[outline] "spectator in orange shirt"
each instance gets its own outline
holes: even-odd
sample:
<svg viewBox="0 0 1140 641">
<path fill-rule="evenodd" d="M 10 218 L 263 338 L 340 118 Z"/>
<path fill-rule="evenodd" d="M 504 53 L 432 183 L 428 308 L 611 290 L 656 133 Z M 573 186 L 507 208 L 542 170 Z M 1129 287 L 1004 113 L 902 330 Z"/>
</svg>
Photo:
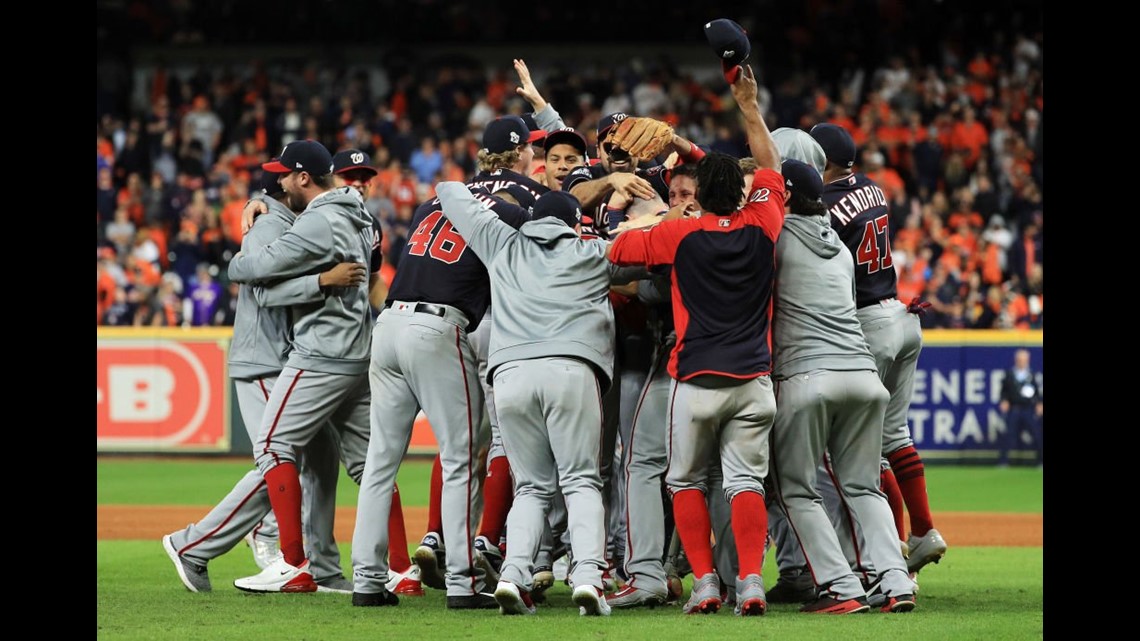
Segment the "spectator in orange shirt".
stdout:
<svg viewBox="0 0 1140 641">
<path fill-rule="evenodd" d="M 928 275 L 930 268 L 930 260 L 932 253 L 929 247 L 923 247 L 914 258 L 909 255 L 902 266 L 896 259 L 896 268 L 900 269 L 897 290 L 898 299 L 908 301 L 922 295 L 926 288 Z"/>
<path fill-rule="evenodd" d="M 964 223 L 976 230 L 981 230 L 984 225 L 984 221 L 981 215 L 972 209 L 972 194 L 967 187 L 959 190 L 955 195 L 955 209 L 950 214 L 947 220 L 947 226 L 953 229 L 957 229 Z"/>
<path fill-rule="evenodd" d="M 108 247 L 104 247 L 97 250 L 97 325 L 105 324 L 105 316 L 107 311 L 114 302 L 119 289 L 118 284 L 111 270 L 110 264 L 114 262 L 115 251 Z"/>
<path fill-rule="evenodd" d="M 855 122 L 849 115 L 847 108 L 841 103 L 835 103 L 832 109 L 832 116 L 826 121 L 842 127 L 853 135 L 857 127 Z M 858 146 L 858 141 L 855 142 Z"/>
<path fill-rule="evenodd" d="M 989 137 L 985 127 L 976 118 L 976 113 L 973 107 L 968 106 L 962 109 L 961 120 L 953 125 L 950 137 L 950 149 L 954 151 L 965 151 L 964 161 L 967 168 L 972 170 L 980 157 L 982 148 L 988 143 Z"/>
<path fill-rule="evenodd" d="M 906 197 L 905 184 L 900 175 L 893 168 L 885 166 L 885 159 L 883 153 L 874 149 L 869 149 L 863 152 L 863 173 L 882 188 L 893 210 L 898 211 L 906 211 Z"/>
<path fill-rule="evenodd" d="M 910 130 L 897 111 L 891 110 L 886 119 L 876 128 L 876 137 L 886 152 L 888 164 L 893 167 L 904 167 L 903 158 L 903 153 L 913 141 Z"/>
</svg>

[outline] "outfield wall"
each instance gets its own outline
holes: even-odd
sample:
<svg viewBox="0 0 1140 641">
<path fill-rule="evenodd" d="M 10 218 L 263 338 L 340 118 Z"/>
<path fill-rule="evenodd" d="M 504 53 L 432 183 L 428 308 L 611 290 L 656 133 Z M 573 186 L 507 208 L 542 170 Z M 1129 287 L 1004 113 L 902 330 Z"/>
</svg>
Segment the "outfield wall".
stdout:
<svg viewBox="0 0 1140 641">
<path fill-rule="evenodd" d="M 237 407 L 226 364 L 226 356 L 232 332 L 230 328 L 99 328 L 97 332 L 97 453 L 193 454 L 250 455 L 251 445 Z M 929 330 L 924 333 L 925 346 L 919 362 L 910 418 L 914 441 L 929 462 L 988 463 L 997 459 L 997 444 L 1006 427 L 997 408 L 1002 372 L 1011 365 L 1015 349 L 1029 348 L 1034 370 L 1043 371 L 1043 331 Z M 433 454 L 436 446 L 426 418 L 421 413 L 413 433 L 411 453 Z M 1027 451 L 1013 454 L 1028 458 L 1032 454 Z"/>
</svg>

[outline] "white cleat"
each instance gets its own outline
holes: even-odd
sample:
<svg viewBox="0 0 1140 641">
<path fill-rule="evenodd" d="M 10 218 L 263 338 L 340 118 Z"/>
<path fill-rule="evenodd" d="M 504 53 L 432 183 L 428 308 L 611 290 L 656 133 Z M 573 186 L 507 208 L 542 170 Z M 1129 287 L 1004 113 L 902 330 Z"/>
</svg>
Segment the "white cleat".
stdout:
<svg viewBox="0 0 1140 641">
<path fill-rule="evenodd" d="M 291 566 L 282 556 L 260 573 L 253 576 L 241 578 L 234 581 L 234 586 L 244 591 L 261 593 L 272 592 L 294 593 L 301 592 L 316 592 L 319 588 L 313 579 L 310 569 L 310 563 L 307 558 L 299 567 Z"/>
</svg>

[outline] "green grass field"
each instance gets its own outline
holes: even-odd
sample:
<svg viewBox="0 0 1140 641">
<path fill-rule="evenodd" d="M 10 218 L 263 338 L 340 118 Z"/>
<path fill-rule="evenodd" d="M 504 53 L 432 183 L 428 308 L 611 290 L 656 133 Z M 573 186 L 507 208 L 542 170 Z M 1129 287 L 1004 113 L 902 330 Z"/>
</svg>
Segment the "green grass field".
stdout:
<svg viewBox="0 0 1140 641">
<path fill-rule="evenodd" d="M 766 617 L 742 620 L 724 609 L 716 616 L 685 617 L 677 607 L 617 612 L 608 619 L 582 619 L 571 605 L 568 588 L 559 584 L 536 616 L 505 618 L 492 611 L 451 612 L 445 609 L 443 592 L 429 590 L 423 598 L 403 598 L 396 608 L 352 608 L 348 596 L 331 594 L 249 595 L 230 587 L 231 580 L 257 571 L 243 544 L 209 564 L 215 592 L 197 595 L 185 591 L 157 540 L 97 541 L 97 636 L 107 639 L 271 639 L 303 640 L 400 639 L 502 639 L 506 638 L 615 639 L 777 638 L 783 640 L 838 638 L 848 641 L 944 639 L 1037 639 L 1043 636 L 1043 548 L 954 547 L 940 564 L 929 566 L 920 576 L 919 608 L 911 614 L 834 617 L 799 614 L 793 605 L 772 605 Z M 249 468 L 249 462 L 164 459 L 98 458 L 97 463 L 97 503 L 211 505 Z M 1043 513 L 1043 475 L 1038 469 L 932 466 L 926 470 L 934 510 Z M 429 464 L 415 462 L 405 465 L 399 476 L 405 505 L 425 505 Z M 348 507 L 355 504 L 355 485 L 344 481 L 337 502 Z M 775 583 L 776 563 L 771 555 L 765 562 L 765 583 Z M 350 575 L 350 546 L 342 543 L 342 561 Z"/>
</svg>

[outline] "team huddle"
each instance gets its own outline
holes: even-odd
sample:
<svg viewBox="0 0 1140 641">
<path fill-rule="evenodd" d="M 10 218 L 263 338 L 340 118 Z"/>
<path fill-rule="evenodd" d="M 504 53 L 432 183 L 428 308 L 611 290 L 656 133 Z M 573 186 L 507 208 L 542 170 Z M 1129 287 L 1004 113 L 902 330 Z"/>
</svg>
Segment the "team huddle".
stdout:
<svg viewBox="0 0 1140 641">
<path fill-rule="evenodd" d="M 241 286 L 229 367 L 257 464 L 203 520 L 163 537 L 163 546 L 189 591 L 211 591 L 207 563 L 246 539 L 262 572 L 233 582 L 249 592 L 329 592 L 350 594 L 354 606 L 393 606 L 430 588 L 445 590 L 447 607 L 532 615 L 555 580 L 554 563 L 564 557 L 573 600 L 582 615 L 679 602 L 684 613 L 714 613 L 725 605 L 741 616 L 763 615 L 771 602 L 800 604 L 807 613 L 906 612 L 915 609 L 916 573 L 948 550 L 931 517 L 922 462 L 906 426 L 921 338 L 921 301 L 899 302 L 885 202 L 877 185 L 853 169 L 857 146 L 844 128 L 828 124 L 770 132 L 762 117 L 752 68 L 725 53 L 724 72 L 741 115 L 752 157 L 704 151 L 655 119 L 613 112 L 598 123 L 595 160 L 583 135 L 567 125 L 536 88 L 522 59 L 514 62 L 531 114 L 496 118 L 485 127 L 476 174 L 465 182 L 441 182 L 416 210 L 390 287 L 380 278 L 380 229 L 364 205 L 375 169 L 361 150 L 330 152 L 317 141 L 292 141 L 264 169 L 266 180 L 245 211 L 248 231 L 228 273 Z M 438 445 L 427 530 L 410 556 L 396 478 L 420 410 L 428 417 Z M 344 577 L 332 526 L 339 463 L 360 486 L 349 580 Z M 761 571 L 768 548 L 774 546 L 780 580 L 766 590 Z M 685 600 L 681 579 L 691 572 L 693 587 Z"/>
</svg>

